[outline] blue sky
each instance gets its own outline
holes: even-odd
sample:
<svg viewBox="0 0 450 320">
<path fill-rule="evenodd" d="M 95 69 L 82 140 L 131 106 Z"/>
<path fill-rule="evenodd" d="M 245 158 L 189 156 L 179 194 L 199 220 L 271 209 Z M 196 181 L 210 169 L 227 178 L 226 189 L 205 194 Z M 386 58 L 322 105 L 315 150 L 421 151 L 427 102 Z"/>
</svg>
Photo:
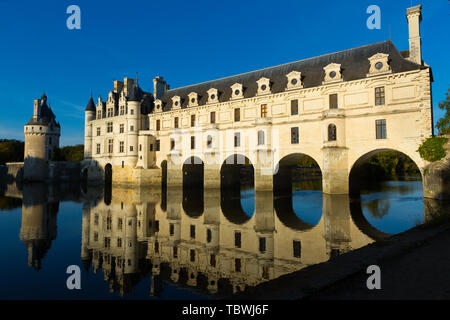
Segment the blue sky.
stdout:
<svg viewBox="0 0 450 320">
<path fill-rule="evenodd" d="M 445 0 L 349 1 L 302 1 L 298 0 L 258 1 L 229 0 L 225 1 L 151 1 L 87 1 L 83 0 L 61 1 L 38 1 L 0 0 L 0 24 L 2 47 L 0 51 L 0 138 L 14 138 L 23 140 L 23 126 L 32 115 L 33 99 L 39 98 L 45 88 L 49 101 L 62 127 L 61 145 L 83 144 L 84 126 L 84 108 L 88 101 L 91 87 L 96 98 L 100 94 L 105 98 L 114 80 L 139 75 L 139 83 L 144 90 L 152 91 L 152 79 L 158 75 L 163 76 L 173 88 L 223 77 L 390 39 L 389 30 L 394 43 L 400 51 L 408 49 L 408 32 L 405 10 L 412 4 L 423 4 L 422 39 L 423 60 L 434 69 L 433 100 L 435 121 L 444 114 L 438 108 L 438 102 L 444 100 L 450 83 L 449 35 L 450 1 Z M 67 6 L 77 4 L 81 9 L 81 30 L 68 30 L 66 26 Z M 370 30 L 366 27 L 367 7 L 374 4 L 381 8 L 381 30 Z"/>
</svg>

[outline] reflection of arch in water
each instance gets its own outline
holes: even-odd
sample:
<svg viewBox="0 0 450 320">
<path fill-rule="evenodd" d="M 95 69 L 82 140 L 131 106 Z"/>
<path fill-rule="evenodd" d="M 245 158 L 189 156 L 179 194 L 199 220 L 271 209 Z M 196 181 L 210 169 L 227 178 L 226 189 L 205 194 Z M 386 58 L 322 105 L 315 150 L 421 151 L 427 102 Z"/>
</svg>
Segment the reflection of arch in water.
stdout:
<svg viewBox="0 0 450 320">
<path fill-rule="evenodd" d="M 364 172 L 364 164 L 372 157 L 380 153 L 389 151 L 398 153 L 408 158 L 415 164 L 418 171 L 420 172 L 419 168 L 416 162 L 412 157 L 405 153 L 394 149 L 382 148 L 384 149 L 376 149 L 366 153 L 359 157 L 353 164 L 350 171 L 349 176 L 349 194 L 354 197 L 359 197 L 363 182 L 368 182 L 367 180 L 363 181 L 361 176 Z M 423 180 L 422 176 L 419 177 Z"/>
<path fill-rule="evenodd" d="M 233 154 L 226 159 L 222 164 L 220 171 L 221 181 L 221 189 L 240 189 L 242 185 L 250 187 L 254 187 L 254 169 L 253 165 L 248 158 L 243 155 L 239 154 Z"/>
<path fill-rule="evenodd" d="M 162 185 L 163 187 L 167 186 L 167 160 L 163 160 L 161 163 L 161 179 Z"/>
<path fill-rule="evenodd" d="M 203 188 L 187 187 L 183 187 L 183 195 L 182 206 L 185 213 L 189 216 L 194 218 L 202 215 L 204 210 L 204 205 Z"/>
<path fill-rule="evenodd" d="M 105 180 L 105 184 L 111 184 L 112 182 L 112 166 L 109 162 L 105 167 L 105 173 L 104 171 Z"/>
<path fill-rule="evenodd" d="M 183 165 L 182 169 L 183 179 L 183 196 L 182 205 L 183 209 L 187 215 L 193 217 L 197 217 L 201 216 L 204 210 L 203 188 L 204 172 L 204 163 L 200 158 L 192 156 L 192 157 L 187 158 Z"/>
<path fill-rule="evenodd" d="M 367 220 L 363 213 L 361 202 L 361 198 L 357 198 L 353 199 L 350 199 L 350 212 L 352 219 L 354 223 L 360 231 L 372 239 L 376 241 L 384 239 L 392 235 L 381 231 L 372 226 Z"/>
<path fill-rule="evenodd" d="M 320 167 L 316 160 L 307 154 L 299 153 L 292 153 L 282 158 L 278 163 L 276 169 L 276 173 L 273 177 L 273 186 L 275 195 L 286 194 L 292 193 L 293 185 L 294 183 L 300 190 L 322 190 L 322 172 Z"/>
<path fill-rule="evenodd" d="M 245 211 L 242 205 L 242 200 L 241 191 L 238 189 L 232 189 L 224 188 L 221 192 L 221 209 L 223 214 L 227 220 L 235 224 L 243 224 L 250 220 L 254 216 L 254 211 L 250 214 Z M 253 196 L 253 202 L 254 200 L 254 194 Z"/>
<path fill-rule="evenodd" d="M 285 226 L 291 229 L 299 231 L 304 231 L 309 230 L 315 227 L 319 222 L 321 218 L 320 217 L 316 224 L 312 224 L 302 220 L 300 217 L 301 213 L 297 214 L 294 209 L 293 204 L 293 199 L 292 194 L 286 194 L 288 195 L 274 197 L 274 208 L 278 218 Z"/>
</svg>

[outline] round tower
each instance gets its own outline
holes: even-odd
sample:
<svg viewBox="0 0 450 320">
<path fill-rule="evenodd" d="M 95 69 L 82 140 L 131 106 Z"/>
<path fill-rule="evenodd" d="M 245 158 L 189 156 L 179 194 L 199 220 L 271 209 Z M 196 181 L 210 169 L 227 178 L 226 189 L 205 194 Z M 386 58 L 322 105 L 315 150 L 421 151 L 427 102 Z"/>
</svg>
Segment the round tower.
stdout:
<svg viewBox="0 0 450 320">
<path fill-rule="evenodd" d="M 43 181 L 47 178 L 48 166 L 48 161 L 51 160 L 53 149 L 59 148 L 60 128 L 60 124 L 55 120 L 56 118 L 51 108 L 47 103 L 47 97 L 44 92 L 40 99 L 34 99 L 34 110 L 33 115 L 29 122 L 24 127 L 25 142 L 24 159 L 24 179 L 30 181 Z"/>
<path fill-rule="evenodd" d="M 91 121 L 95 119 L 95 113 L 96 109 L 95 104 L 92 97 L 92 89 L 91 92 L 90 98 L 85 110 L 85 125 L 84 158 L 86 159 L 90 159 L 92 155 L 92 126 Z"/>
<path fill-rule="evenodd" d="M 138 159 L 138 153 L 139 147 L 138 143 L 139 123 L 139 118 L 141 111 L 141 91 L 137 84 L 131 84 L 131 89 L 128 95 L 127 100 L 128 111 L 127 115 L 128 131 L 128 147 L 127 154 L 129 158 L 130 163 L 134 168 Z M 127 80 L 130 81 L 131 79 Z"/>
</svg>

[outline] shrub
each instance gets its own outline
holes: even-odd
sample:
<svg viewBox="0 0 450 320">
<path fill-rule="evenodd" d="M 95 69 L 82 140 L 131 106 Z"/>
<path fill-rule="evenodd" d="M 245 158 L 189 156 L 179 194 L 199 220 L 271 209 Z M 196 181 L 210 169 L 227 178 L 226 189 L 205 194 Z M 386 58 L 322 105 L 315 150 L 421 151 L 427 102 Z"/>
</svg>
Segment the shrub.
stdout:
<svg viewBox="0 0 450 320">
<path fill-rule="evenodd" d="M 434 136 L 436 137 L 431 137 L 426 139 L 420 146 L 418 150 L 417 150 L 422 158 L 423 159 L 432 162 L 442 159 L 446 156 L 446 151 L 443 146 L 449 140 L 444 137 L 440 137 Z"/>
</svg>

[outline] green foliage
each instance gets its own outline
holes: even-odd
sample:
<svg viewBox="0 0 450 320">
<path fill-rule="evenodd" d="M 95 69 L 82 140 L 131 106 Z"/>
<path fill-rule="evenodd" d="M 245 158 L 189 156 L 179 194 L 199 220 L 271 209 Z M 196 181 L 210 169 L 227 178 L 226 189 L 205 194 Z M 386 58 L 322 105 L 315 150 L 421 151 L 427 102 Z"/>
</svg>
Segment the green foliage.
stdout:
<svg viewBox="0 0 450 320">
<path fill-rule="evenodd" d="M 4 139 L 0 140 L 0 164 L 4 164 L 7 162 L 23 162 L 24 150 L 24 142 L 16 140 L 9 140 Z"/>
<path fill-rule="evenodd" d="M 52 156 L 52 161 L 65 161 L 78 162 L 83 160 L 84 156 L 84 145 L 77 145 L 73 146 L 66 146 L 62 148 L 57 148 L 53 151 Z"/>
<path fill-rule="evenodd" d="M 298 160 L 297 165 L 300 167 L 319 167 L 316 161 L 312 158 L 308 156 L 304 155 Z"/>
<path fill-rule="evenodd" d="M 439 108 L 445 111 L 444 117 L 438 120 L 436 127 L 438 128 L 440 136 L 441 135 L 446 134 L 450 134 L 450 88 L 446 94 L 446 100 L 439 103 Z"/>
<path fill-rule="evenodd" d="M 420 172 L 416 164 L 407 156 L 402 153 L 394 151 L 385 151 L 377 154 L 368 159 L 361 167 L 360 174 L 363 180 L 381 180 L 395 179 L 399 177 L 410 176 L 419 176 Z"/>
<path fill-rule="evenodd" d="M 438 137 L 434 136 L 436 137 L 431 137 L 426 139 L 420 146 L 418 150 L 417 150 L 422 158 L 430 162 L 436 161 L 441 159 L 446 156 L 446 152 L 443 146 L 448 140 L 447 138 L 443 137 Z"/>
</svg>

